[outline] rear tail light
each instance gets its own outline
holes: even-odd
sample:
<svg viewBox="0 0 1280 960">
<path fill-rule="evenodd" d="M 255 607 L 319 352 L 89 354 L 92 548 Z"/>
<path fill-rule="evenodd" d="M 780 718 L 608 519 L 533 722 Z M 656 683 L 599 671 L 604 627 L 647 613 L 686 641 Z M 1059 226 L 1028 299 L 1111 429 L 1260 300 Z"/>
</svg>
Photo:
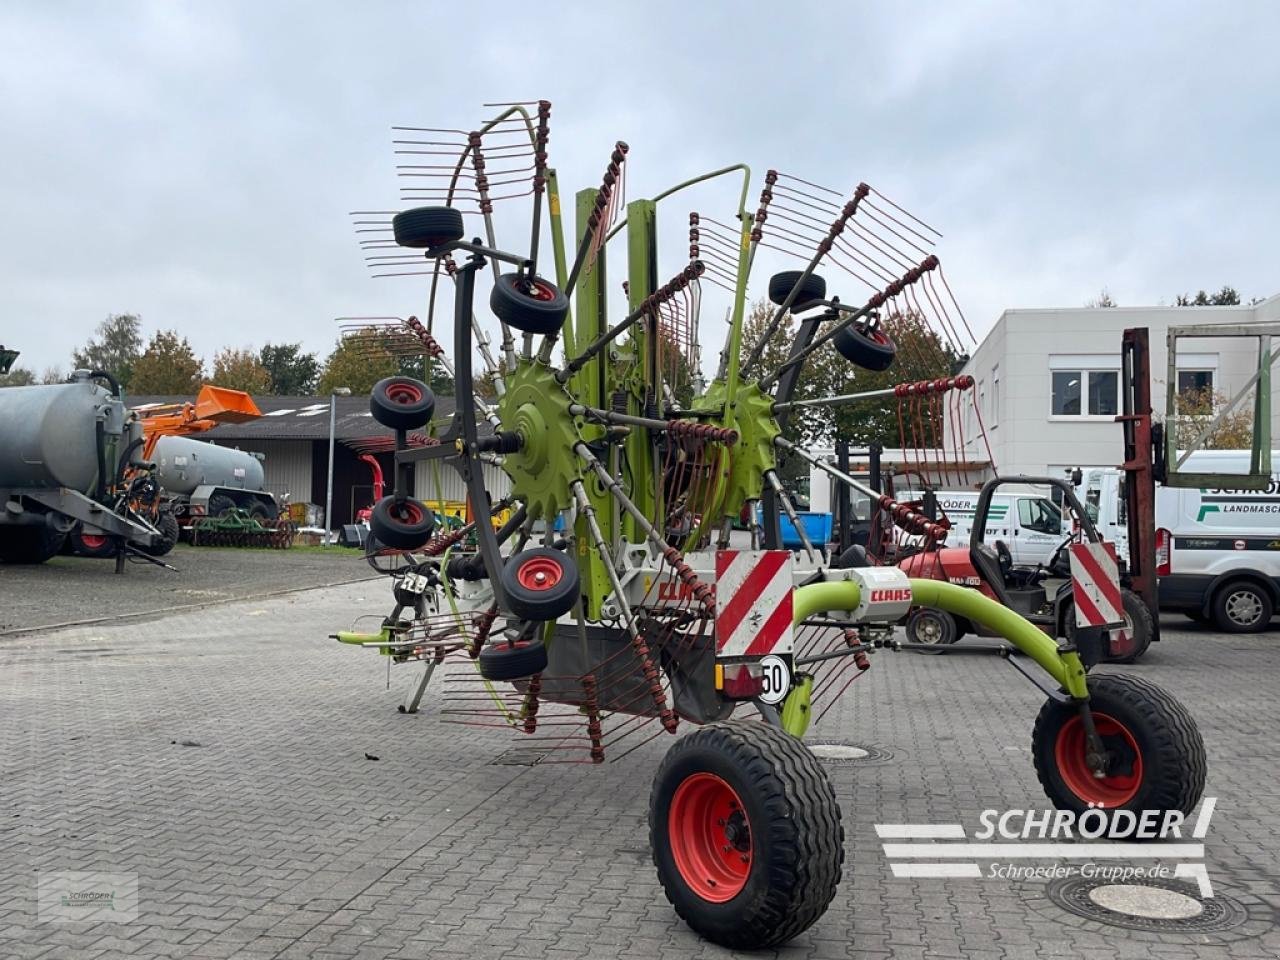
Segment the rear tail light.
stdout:
<svg viewBox="0 0 1280 960">
<path fill-rule="evenodd" d="M 725 663 L 716 665 L 717 685 L 725 698 L 749 700 L 760 696 L 764 691 L 764 679 L 762 665 L 758 662 L 753 663 Z"/>
<path fill-rule="evenodd" d="M 1171 572 L 1171 546 L 1172 540 L 1170 532 L 1166 528 L 1161 528 L 1156 531 L 1156 576 L 1168 576 Z"/>
</svg>

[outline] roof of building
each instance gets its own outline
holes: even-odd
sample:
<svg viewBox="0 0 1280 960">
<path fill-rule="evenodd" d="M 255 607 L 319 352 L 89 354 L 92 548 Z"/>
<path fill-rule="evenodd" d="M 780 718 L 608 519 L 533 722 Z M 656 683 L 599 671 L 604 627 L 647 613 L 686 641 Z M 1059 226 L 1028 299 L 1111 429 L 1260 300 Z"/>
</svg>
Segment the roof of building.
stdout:
<svg viewBox="0 0 1280 960">
<path fill-rule="evenodd" d="M 330 398 L 325 396 L 283 396 L 260 395 L 252 397 L 264 416 L 243 423 L 221 424 L 200 436 L 214 441 L 303 440 L 328 439 L 330 422 L 329 409 Z M 374 420 L 370 412 L 368 396 L 335 396 L 335 437 L 338 441 L 390 436 L 392 432 Z M 141 412 L 159 405 L 180 404 L 194 400 L 189 396 L 142 396 L 126 395 L 126 402 L 130 407 Z M 435 419 L 438 423 L 447 420 L 454 411 L 454 398 L 436 395 Z M 481 423 L 481 433 L 487 432 L 487 424 Z"/>
</svg>

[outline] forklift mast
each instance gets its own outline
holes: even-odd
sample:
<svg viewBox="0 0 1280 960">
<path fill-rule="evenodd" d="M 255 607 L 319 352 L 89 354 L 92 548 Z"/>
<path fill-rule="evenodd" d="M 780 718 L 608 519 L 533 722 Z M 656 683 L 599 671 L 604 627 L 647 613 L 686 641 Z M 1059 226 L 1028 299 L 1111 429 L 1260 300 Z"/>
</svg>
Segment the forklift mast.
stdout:
<svg viewBox="0 0 1280 960">
<path fill-rule="evenodd" d="M 1125 495 L 1129 548 L 1128 566 L 1132 589 L 1143 601 L 1151 612 L 1154 629 L 1152 640 L 1160 640 L 1160 627 L 1155 547 L 1155 499 L 1156 465 L 1165 463 L 1161 448 L 1163 439 L 1161 426 L 1152 423 L 1149 340 L 1147 328 L 1131 328 L 1124 331 L 1122 341 L 1121 392 L 1122 414 L 1116 418 L 1123 426 L 1124 448 Z"/>
</svg>

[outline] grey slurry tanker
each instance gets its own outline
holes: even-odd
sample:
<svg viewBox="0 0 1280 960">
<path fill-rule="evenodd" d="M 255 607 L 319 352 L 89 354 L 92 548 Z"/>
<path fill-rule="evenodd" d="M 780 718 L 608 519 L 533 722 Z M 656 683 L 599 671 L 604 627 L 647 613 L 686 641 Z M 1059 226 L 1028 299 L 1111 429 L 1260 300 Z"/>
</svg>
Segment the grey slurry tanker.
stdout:
<svg viewBox="0 0 1280 960">
<path fill-rule="evenodd" d="M 120 494 L 126 474 L 149 469 L 142 456 L 144 442 L 141 424 L 127 410 L 114 379 L 100 372 L 77 371 L 67 384 L 0 388 L 0 563 L 41 563 L 58 553 L 70 533 L 80 530 L 111 538 L 116 545 L 147 552 L 160 537 L 158 529 L 130 508 L 128 497 Z M 116 550 L 117 570 L 122 569 L 125 549 Z"/>
<path fill-rule="evenodd" d="M 219 516 L 234 508 L 264 520 L 275 520 L 280 512 L 274 496 L 264 489 L 265 479 L 261 455 L 178 436 L 167 435 L 157 438 L 151 457 L 156 466 L 155 477 L 175 514 L 180 517 Z"/>
</svg>

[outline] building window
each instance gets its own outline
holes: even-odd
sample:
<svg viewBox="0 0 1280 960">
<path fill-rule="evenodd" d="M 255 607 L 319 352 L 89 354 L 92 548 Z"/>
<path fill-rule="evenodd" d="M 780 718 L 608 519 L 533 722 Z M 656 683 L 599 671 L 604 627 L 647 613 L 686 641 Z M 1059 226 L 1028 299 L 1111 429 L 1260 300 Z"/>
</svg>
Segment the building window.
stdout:
<svg viewBox="0 0 1280 960">
<path fill-rule="evenodd" d="M 1177 388 L 1179 396 L 1190 392 L 1204 392 L 1212 395 L 1214 387 L 1214 372 L 1210 370 L 1179 370 L 1177 374 Z"/>
<path fill-rule="evenodd" d="M 1115 416 L 1118 410 L 1118 372 L 1111 370 L 1052 370 L 1052 415 L 1064 417 L 1077 416 Z"/>
<path fill-rule="evenodd" d="M 998 426 L 1000 410 L 1000 387 L 999 366 L 997 365 L 992 368 L 992 406 L 990 414 L 991 424 L 993 428 Z"/>
</svg>

